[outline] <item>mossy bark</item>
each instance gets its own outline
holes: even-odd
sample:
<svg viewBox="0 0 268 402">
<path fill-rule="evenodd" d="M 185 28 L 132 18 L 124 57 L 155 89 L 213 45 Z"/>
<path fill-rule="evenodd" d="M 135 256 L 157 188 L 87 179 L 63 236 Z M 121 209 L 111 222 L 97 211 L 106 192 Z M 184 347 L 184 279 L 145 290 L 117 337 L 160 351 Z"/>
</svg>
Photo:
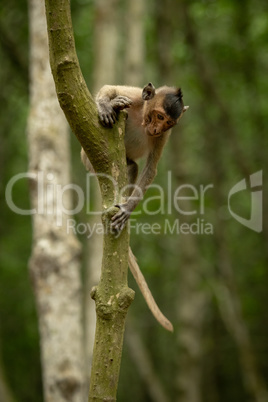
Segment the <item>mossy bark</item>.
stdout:
<svg viewBox="0 0 268 402">
<path fill-rule="evenodd" d="M 134 297 L 134 292 L 127 286 L 129 234 L 126 227 L 118 237 L 109 230 L 111 217 L 118 210 L 112 206 L 121 202 L 121 190 L 127 183 L 126 162 L 124 142 L 124 116 L 122 112 L 118 124 L 112 129 L 106 129 L 99 125 L 96 105 L 87 87 L 81 72 L 75 49 L 69 0 L 46 0 L 46 9 L 48 29 L 51 67 L 55 82 L 59 102 L 73 131 L 84 149 L 92 164 L 95 171 L 102 174 L 98 177 L 102 196 L 103 212 L 102 218 L 104 227 L 104 244 L 101 279 L 99 284 L 91 293 L 96 303 L 97 321 L 91 378 L 89 401 L 115 401 L 120 367 L 125 321 L 126 314 L 129 306 Z"/>
</svg>

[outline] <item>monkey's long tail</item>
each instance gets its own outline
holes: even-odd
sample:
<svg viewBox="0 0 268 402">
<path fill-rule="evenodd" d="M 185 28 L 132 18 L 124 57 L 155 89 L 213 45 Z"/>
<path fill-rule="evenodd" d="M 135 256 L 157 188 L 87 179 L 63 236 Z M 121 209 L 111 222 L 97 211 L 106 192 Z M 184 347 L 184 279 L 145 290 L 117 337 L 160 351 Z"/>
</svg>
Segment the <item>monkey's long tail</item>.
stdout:
<svg viewBox="0 0 268 402">
<path fill-rule="evenodd" d="M 166 318 L 160 310 L 155 301 L 150 290 L 142 273 L 138 265 L 135 257 L 130 247 L 129 248 L 128 261 L 129 267 L 137 283 L 146 302 L 149 308 L 156 319 L 163 327 L 169 331 L 173 332 L 173 326 L 171 322 Z"/>
</svg>

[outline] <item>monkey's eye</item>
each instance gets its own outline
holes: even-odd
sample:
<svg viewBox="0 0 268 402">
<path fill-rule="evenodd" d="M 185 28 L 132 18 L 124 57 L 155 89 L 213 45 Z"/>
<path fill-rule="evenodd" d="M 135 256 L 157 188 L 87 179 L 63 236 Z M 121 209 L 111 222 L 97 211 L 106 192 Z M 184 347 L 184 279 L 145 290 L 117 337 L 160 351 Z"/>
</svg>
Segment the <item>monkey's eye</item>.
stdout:
<svg viewBox="0 0 268 402">
<path fill-rule="evenodd" d="M 151 118 L 148 114 L 147 117 L 145 119 L 145 123 L 148 124 L 151 122 Z"/>
<path fill-rule="evenodd" d="M 160 120 L 164 120 L 164 117 L 162 115 L 158 114 L 157 113 L 157 118 Z"/>
<path fill-rule="evenodd" d="M 169 125 L 172 125 L 173 122 L 171 121 L 167 121 L 168 126 Z"/>
</svg>

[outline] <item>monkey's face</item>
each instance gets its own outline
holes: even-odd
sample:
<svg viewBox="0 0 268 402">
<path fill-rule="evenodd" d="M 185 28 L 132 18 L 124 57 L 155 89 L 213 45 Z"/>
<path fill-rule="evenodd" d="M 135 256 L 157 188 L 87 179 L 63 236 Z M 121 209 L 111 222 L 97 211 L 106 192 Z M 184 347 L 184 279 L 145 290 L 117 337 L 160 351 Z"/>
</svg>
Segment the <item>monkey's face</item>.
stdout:
<svg viewBox="0 0 268 402">
<path fill-rule="evenodd" d="M 172 128 L 177 122 L 176 120 L 172 119 L 168 116 L 163 108 L 157 107 L 159 108 L 155 109 L 149 108 L 148 112 L 147 113 L 145 112 L 143 120 L 142 125 L 145 129 L 146 134 L 150 136 L 157 137 L 158 137 L 163 133 Z"/>
<path fill-rule="evenodd" d="M 145 129 L 146 134 L 150 136 L 158 137 L 162 134 L 176 125 L 184 112 L 189 107 L 184 107 L 182 99 L 182 93 L 180 87 L 179 89 L 164 86 L 156 90 L 155 89 L 150 82 L 146 87 L 144 87 L 142 96 L 144 100 L 143 115 L 143 120 L 142 124 Z"/>
</svg>

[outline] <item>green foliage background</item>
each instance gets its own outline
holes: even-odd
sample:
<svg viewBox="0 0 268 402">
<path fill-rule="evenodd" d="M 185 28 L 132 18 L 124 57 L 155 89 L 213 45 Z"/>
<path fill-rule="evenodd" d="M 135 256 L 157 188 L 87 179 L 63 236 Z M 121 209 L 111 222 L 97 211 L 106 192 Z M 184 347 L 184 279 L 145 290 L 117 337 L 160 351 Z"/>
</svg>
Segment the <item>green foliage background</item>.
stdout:
<svg viewBox="0 0 268 402">
<path fill-rule="evenodd" d="M 204 346 L 204 366 L 202 384 L 205 401 L 249 401 L 243 385 L 237 347 L 222 321 L 210 285 L 211 279 L 221 280 L 219 246 L 216 233 L 225 233 L 226 247 L 231 260 L 242 305 L 244 318 L 250 334 L 261 375 L 268 381 L 268 318 L 266 306 L 268 302 L 267 235 L 267 201 L 266 197 L 268 90 L 267 70 L 268 64 L 268 3 L 263 0 L 232 1 L 226 0 L 189 1 L 188 6 L 194 37 L 181 10 L 181 1 L 164 1 L 165 14 L 156 0 L 149 0 L 146 19 L 146 53 L 144 82 L 153 81 L 156 86 L 167 83 L 183 87 L 185 103 L 191 105 L 179 128 L 175 130 L 159 167 L 156 182 L 165 188 L 168 170 L 174 171 L 183 165 L 182 181 L 196 186 L 214 184 L 213 191 L 207 192 L 204 219 L 214 224 L 215 233 L 211 236 L 197 236 L 202 280 L 199 286 L 210 296 L 201 341 Z M 0 358 L 10 387 L 17 401 L 37 402 L 42 401 L 39 341 L 33 292 L 27 266 L 31 250 L 31 217 L 16 215 L 8 207 L 5 200 L 5 186 L 13 175 L 27 171 L 27 145 L 26 130 L 29 94 L 28 69 L 28 24 L 27 3 L 23 0 L 11 0 L 2 4 L 0 12 L 1 58 L 0 77 L 1 81 L 0 168 Z M 179 331 L 176 309 L 180 269 L 188 269 L 181 263 L 183 236 L 174 234 L 150 236 L 142 234 L 132 236 L 132 243 L 146 277 L 160 305 Z M 176 349 L 176 334 L 170 335 L 156 325 L 139 292 L 131 309 L 137 327 L 151 355 L 154 366 L 171 400 L 177 399 L 174 378 L 181 351 Z M 263 233 L 255 233 L 232 219 L 226 207 L 228 191 L 239 181 L 258 170 L 263 170 L 264 186 Z M 92 76 L 94 58 L 93 47 L 93 17 L 94 5 L 92 1 L 77 0 L 72 2 L 73 19 L 79 60 L 90 89 L 93 85 Z M 149 401 L 150 398 L 125 346 L 118 401 Z M 13 198 L 20 208 L 29 208 L 28 182 L 22 179 L 14 188 Z M 73 181 L 84 185 L 84 171 L 79 160 L 79 144 L 72 137 L 73 163 Z M 235 199 L 234 209 L 242 216 L 248 217 L 250 191 L 245 191 L 244 197 Z M 171 30 L 171 42 L 163 44 L 168 50 L 169 60 L 165 59 L 160 51 L 166 28 Z M 143 216 L 138 221 L 163 224 L 167 215 Z M 160 28 L 159 17 L 170 16 L 169 26 Z M 157 209 L 159 205 L 156 200 L 150 207 Z M 130 286 L 136 289 L 134 281 L 130 277 Z M 200 206 L 196 200 L 193 207 L 198 210 Z M 180 218 L 175 212 L 174 219 Z M 84 218 L 78 214 L 77 220 Z"/>
</svg>

